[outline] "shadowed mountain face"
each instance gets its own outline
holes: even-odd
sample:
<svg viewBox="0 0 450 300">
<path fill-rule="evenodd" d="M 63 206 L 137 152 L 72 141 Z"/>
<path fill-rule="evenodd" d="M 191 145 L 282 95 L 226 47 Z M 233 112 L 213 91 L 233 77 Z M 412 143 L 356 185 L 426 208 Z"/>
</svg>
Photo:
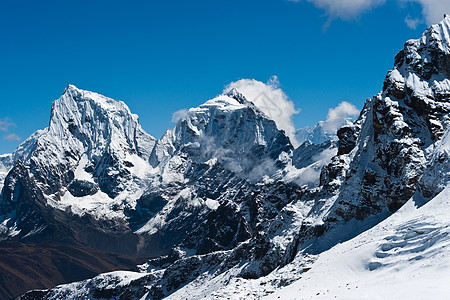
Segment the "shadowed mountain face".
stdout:
<svg viewBox="0 0 450 300">
<path fill-rule="evenodd" d="M 51 288 L 56 285 L 90 278 L 100 273 L 118 270 L 133 270 L 138 262 L 143 262 L 138 259 L 130 257 L 94 250 L 81 246 L 57 244 L 37 244 L 10 242 L 1 242 L 0 247 L 0 299 L 11 299 L 18 296 L 32 289 L 40 289 Z"/>
</svg>

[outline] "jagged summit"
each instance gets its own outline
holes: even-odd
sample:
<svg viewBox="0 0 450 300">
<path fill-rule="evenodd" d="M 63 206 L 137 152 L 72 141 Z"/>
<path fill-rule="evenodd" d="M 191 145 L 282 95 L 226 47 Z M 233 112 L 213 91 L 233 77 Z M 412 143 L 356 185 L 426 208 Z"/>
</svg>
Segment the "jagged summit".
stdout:
<svg viewBox="0 0 450 300">
<path fill-rule="evenodd" d="M 69 84 L 65 89 L 61 97 L 52 103 L 52 114 L 51 118 L 53 118 L 56 113 L 69 115 L 74 114 L 78 111 L 81 113 L 88 114 L 91 109 L 96 108 L 100 108 L 105 113 L 112 117 L 115 115 L 121 116 L 126 116 L 131 121 L 138 122 L 138 116 L 132 113 L 128 107 L 124 102 L 106 97 L 97 93 L 80 89 L 73 85 Z"/>
<path fill-rule="evenodd" d="M 192 108 L 188 111 L 192 113 L 206 109 L 216 109 L 221 110 L 225 112 L 230 112 L 236 110 L 247 108 L 251 108 L 253 110 L 258 114 L 264 115 L 264 117 L 270 119 L 267 115 L 266 115 L 253 103 L 246 98 L 239 90 L 235 88 L 230 88 L 232 89 L 222 91 L 223 93 L 209 100 L 195 108 Z"/>
<path fill-rule="evenodd" d="M 420 40 L 424 43 L 430 45 L 434 45 L 438 46 L 441 50 L 445 51 L 447 54 L 450 53 L 450 15 L 444 15 L 444 19 L 437 24 L 430 26 L 425 32 Z"/>
<path fill-rule="evenodd" d="M 178 121 L 174 129 L 167 131 L 163 137 L 158 141 L 151 155 L 150 162 L 155 167 L 161 163 L 166 161 L 177 152 L 186 151 L 190 153 L 190 157 L 198 161 L 198 159 L 206 161 L 212 158 L 216 158 L 234 171 L 246 173 L 255 167 L 257 161 L 261 162 L 265 159 L 277 160 L 280 153 L 294 150 L 284 132 L 278 129 L 275 122 L 269 118 L 257 107 L 236 90 L 232 90 L 216 97 L 195 108 L 191 108 L 182 119 Z"/>
<path fill-rule="evenodd" d="M 153 143 L 154 144 L 155 139 L 143 130 L 138 121 L 138 116 L 131 113 L 128 107 L 124 102 L 112 99 L 96 93 L 80 89 L 72 85 L 68 85 L 64 91 L 63 95 L 52 104 L 51 116 L 50 120 L 49 131 L 53 137 L 57 137 L 65 142 L 70 142 L 69 136 L 74 137 L 73 143 L 81 143 L 85 147 L 93 149 L 101 153 L 105 148 L 114 149 L 119 153 L 124 149 L 134 152 L 148 160 Z"/>
<path fill-rule="evenodd" d="M 441 81 L 450 75 L 450 60 L 447 58 L 450 53 L 450 16 L 446 16 L 443 21 L 428 28 L 419 39 L 408 40 L 405 44 L 404 49 L 399 52 L 395 58 L 395 63 L 394 70 L 389 73 L 387 77 L 393 77 L 393 80 L 397 79 L 398 84 L 402 84 L 400 77 L 404 77 L 412 83 L 418 83 L 421 81 L 429 81 L 426 85 L 435 85 L 433 81 Z M 423 85 L 423 88 L 428 87 Z M 421 87 L 416 85 L 420 89 Z"/>
<path fill-rule="evenodd" d="M 240 103 L 243 104 L 247 102 L 248 101 L 243 94 L 239 92 L 236 88 L 233 88 L 231 89 L 225 93 L 228 96 L 236 100 Z"/>
<path fill-rule="evenodd" d="M 75 85 L 69 84 L 68 84 L 64 90 L 63 94 L 70 92 L 70 91 L 79 90 Z"/>
<path fill-rule="evenodd" d="M 54 101 L 52 105 L 50 123 L 46 129 L 37 132 L 20 145 L 12 155 L 8 163 L 4 189 L 0 195 L 1 215 L 20 216 L 16 218 L 9 217 L 8 222 L 0 225 L 0 235 L 32 238 L 39 234 L 44 235 L 48 232 L 59 232 L 67 230 L 63 224 L 74 215 L 83 215 L 88 214 L 94 218 L 86 222 L 80 222 L 75 226 L 86 226 L 94 229 L 85 231 L 85 236 L 78 238 L 85 243 L 92 243 L 93 236 L 98 236 L 98 226 L 110 229 L 111 224 L 88 225 L 95 219 L 106 219 L 115 220 L 115 231 L 120 235 L 129 230 L 123 225 L 125 218 L 122 203 L 126 198 L 132 207 L 137 197 L 133 195 L 145 182 L 149 168 L 148 159 L 156 140 L 141 128 L 137 116 L 132 114 L 127 106 L 122 102 L 69 85 L 60 98 Z M 52 209 L 62 215 L 61 219 L 48 222 L 48 213 Z M 102 241 L 97 248 L 102 248 L 107 241 Z M 17 231 L 10 231 L 12 227 L 22 228 Z M 70 212 L 65 215 L 60 212 L 66 210 Z"/>
<path fill-rule="evenodd" d="M 332 223 L 341 220 L 348 221 L 354 218 L 361 220 L 380 213 L 387 208 L 392 212 L 396 211 L 415 194 L 420 194 L 430 198 L 440 192 L 447 183 L 447 167 L 448 155 L 445 151 L 437 153 L 437 146 L 446 134 L 450 124 L 450 54 L 448 50 L 450 46 L 449 30 L 450 26 L 450 18 L 446 17 L 443 21 L 428 28 L 420 39 L 407 41 L 403 49 L 396 55 L 394 67 L 386 76 L 382 92 L 367 101 L 358 119 L 351 125 L 345 126 L 338 131 L 339 143 L 339 152 L 330 165 L 323 169 L 321 177 L 324 189 L 340 193 L 328 203 L 333 203 L 333 208 L 318 212 L 327 215 L 323 219 Z"/>
</svg>

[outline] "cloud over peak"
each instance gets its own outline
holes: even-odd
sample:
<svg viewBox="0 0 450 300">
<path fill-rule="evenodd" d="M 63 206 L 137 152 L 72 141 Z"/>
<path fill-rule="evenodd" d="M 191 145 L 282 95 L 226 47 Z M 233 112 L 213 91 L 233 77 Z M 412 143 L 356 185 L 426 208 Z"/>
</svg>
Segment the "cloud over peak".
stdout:
<svg viewBox="0 0 450 300">
<path fill-rule="evenodd" d="M 295 135 L 295 127 L 292 118 L 295 114 L 299 113 L 299 110 L 296 110 L 294 104 L 279 86 L 279 82 L 277 76 L 272 76 L 266 84 L 262 82 L 254 79 L 243 79 L 230 83 L 224 90 L 224 94 L 234 88 L 246 97 L 246 99 L 252 102 L 277 124 L 278 128 L 284 130 L 294 146 L 298 145 Z"/>
<path fill-rule="evenodd" d="M 450 0 L 408 0 L 410 2 L 415 2 L 421 4 L 422 8 L 422 14 L 425 19 L 426 25 L 431 25 L 440 22 L 443 18 L 443 13 L 450 13 Z"/>
<path fill-rule="evenodd" d="M 188 109 L 180 109 L 172 114 L 172 121 L 173 123 L 177 123 L 178 121 L 183 119 L 187 117 L 188 115 Z"/>
<path fill-rule="evenodd" d="M 348 102 L 342 101 L 337 107 L 329 109 L 326 121 L 324 123 L 324 129 L 330 132 L 334 133 L 344 124 L 346 119 L 350 117 L 358 115 L 359 111 L 356 106 Z"/>
</svg>

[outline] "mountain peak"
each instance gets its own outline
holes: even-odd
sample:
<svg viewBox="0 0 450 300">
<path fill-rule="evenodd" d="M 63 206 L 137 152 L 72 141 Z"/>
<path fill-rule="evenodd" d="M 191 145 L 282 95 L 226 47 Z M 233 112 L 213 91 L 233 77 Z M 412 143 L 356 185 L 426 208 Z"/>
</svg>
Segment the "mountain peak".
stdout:
<svg viewBox="0 0 450 300">
<path fill-rule="evenodd" d="M 248 101 L 245 96 L 241 93 L 235 88 L 233 88 L 227 92 L 226 93 L 227 96 L 234 99 L 240 103 L 240 104 L 244 104 L 244 103 L 248 102 Z"/>
<path fill-rule="evenodd" d="M 61 98 L 65 96 L 66 96 L 66 98 L 74 99 L 78 99 L 84 93 L 82 92 L 87 92 L 78 88 L 74 85 L 70 84 L 68 84 L 64 90 L 61 96 Z"/>
<path fill-rule="evenodd" d="M 75 86 L 76 85 L 68 84 L 65 89 L 63 93 L 64 95 L 67 91 L 68 92 L 76 90 L 80 90 Z"/>
<path fill-rule="evenodd" d="M 450 15 L 444 15 L 444 19 L 440 22 L 434 25 L 430 26 L 428 30 L 427 29 L 422 37 L 422 39 L 428 44 L 436 45 L 439 49 L 444 51 L 447 55 L 450 53 Z"/>
<path fill-rule="evenodd" d="M 435 85 L 435 79 L 440 81 L 446 78 L 450 78 L 450 62 L 449 58 L 450 52 L 450 16 L 446 16 L 442 21 L 429 27 L 419 39 L 413 39 L 406 42 L 404 49 L 399 52 L 395 58 L 395 65 L 394 70 L 389 72 L 387 78 L 388 85 L 392 83 L 400 88 L 404 85 L 408 78 L 410 83 L 414 83 L 419 77 L 422 80 L 428 81 L 427 85 Z M 413 89 L 418 88 L 417 83 Z"/>
<path fill-rule="evenodd" d="M 125 103 L 121 101 L 112 99 L 96 93 L 80 89 L 73 85 L 68 85 L 61 97 L 53 102 L 52 106 L 49 130 L 52 136 L 59 141 L 68 141 L 68 136 L 74 137 L 77 141 L 82 143 L 84 147 L 93 147 L 97 149 L 113 148 L 120 152 L 120 149 L 132 149 L 138 153 L 143 154 L 144 157 L 148 157 L 155 139 L 144 131 L 139 124 L 139 119 L 137 115 L 133 114 Z M 149 149 L 143 149 L 140 144 L 148 146 Z M 74 148 L 72 144 L 69 148 Z"/>
<path fill-rule="evenodd" d="M 127 114 L 131 114 L 131 113 L 128 107 L 124 102 L 107 97 L 97 93 L 85 90 L 80 89 L 73 85 L 69 84 L 65 89 L 63 93 L 60 98 L 53 102 L 54 109 L 60 104 L 69 105 L 69 103 L 75 104 L 76 103 L 88 102 L 92 105 L 98 106 L 106 110 L 111 111 L 115 111 L 119 110 L 123 111 Z"/>
</svg>

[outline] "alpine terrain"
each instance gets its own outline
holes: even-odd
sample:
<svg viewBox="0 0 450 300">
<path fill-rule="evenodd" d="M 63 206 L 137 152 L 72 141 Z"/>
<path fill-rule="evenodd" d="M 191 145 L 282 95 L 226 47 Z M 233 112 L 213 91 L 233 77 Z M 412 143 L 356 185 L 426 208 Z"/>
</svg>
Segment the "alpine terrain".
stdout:
<svg viewBox="0 0 450 300">
<path fill-rule="evenodd" d="M 85 263 L 101 255 L 109 260 L 102 265 L 108 270 L 93 269 L 82 278 L 60 278 L 49 283 L 26 287 L 32 290 L 22 295 L 21 299 L 199 299 L 321 298 L 326 299 L 442 298 L 450 292 L 450 228 L 449 205 L 450 185 L 450 16 L 427 29 L 420 39 L 408 41 L 395 58 L 394 68 L 388 72 L 381 92 L 366 102 L 355 122 L 345 121 L 335 135 L 320 123 L 314 127 L 296 131 L 300 147 L 265 113 L 236 89 L 227 89 L 220 95 L 189 111 L 158 140 L 141 129 L 137 118 L 124 103 L 69 85 L 52 106 L 49 127 L 33 134 L 11 154 L 0 155 L 0 245 L 18 245 L 43 249 L 84 249 L 85 261 L 77 255 L 77 261 Z M 67 271 L 67 264 L 55 264 L 57 272 Z M 5 264 L 7 270 L 20 270 L 21 266 Z M 18 296 L 5 289 L 5 297 Z"/>
</svg>

